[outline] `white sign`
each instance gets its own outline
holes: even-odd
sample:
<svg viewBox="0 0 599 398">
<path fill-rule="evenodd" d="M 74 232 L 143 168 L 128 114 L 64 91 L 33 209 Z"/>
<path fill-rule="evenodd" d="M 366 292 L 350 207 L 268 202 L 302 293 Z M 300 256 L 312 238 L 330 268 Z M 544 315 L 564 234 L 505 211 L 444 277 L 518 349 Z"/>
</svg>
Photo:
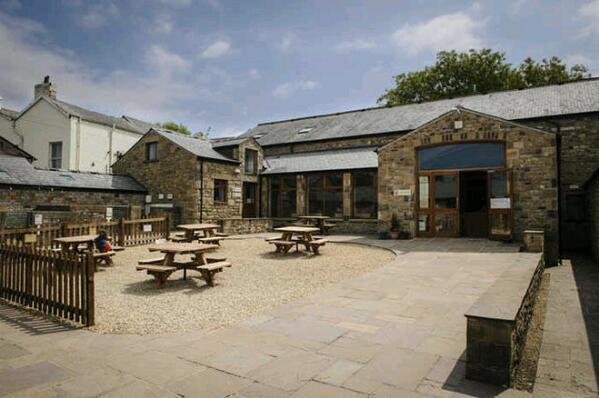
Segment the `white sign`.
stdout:
<svg viewBox="0 0 599 398">
<path fill-rule="evenodd" d="M 152 224 L 144 224 L 143 227 L 143 232 L 152 232 Z"/>
<path fill-rule="evenodd" d="M 171 200 L 173 199 L 173 195 L 172 193 L 168 193 L 167 195 L 167 199 Z"/>
<path fill-rule="evenodd" d="M 510 209 L 511 207 L 510 198 L 491 198 L 490 202 L 491 208 L 492 209 Z"/>
<path fill-rule="evenodd" d="M 35 214 L 34 219 L 34 224 L 37 225 L 42 225 L 43 221 L 43 215 L 41 214 Z"/>
<path fill-rule="evenodd" d="M 113 208 L 111 207 L 107 207 L 106 210 L 106 217 L 107 219 L 111 219 L 113 216 Z"/>
<path fill-rule="evenodd" d="M 158 195 L 158 199 L 162 200 L 163 198 L 164 200 L 164 195 L 163 193 L 159 193 Z"/>
<path fill-rule="evenodd" d="M 151 203 L 152 201 L 152 195 L 146 195 L 145 200 L 146 203 Z"/>
<path fill-rule="evenodd" d="M 393 196 L 411 196 L 411 189 L 397 189 L 393 191 Z"/>
</svg>

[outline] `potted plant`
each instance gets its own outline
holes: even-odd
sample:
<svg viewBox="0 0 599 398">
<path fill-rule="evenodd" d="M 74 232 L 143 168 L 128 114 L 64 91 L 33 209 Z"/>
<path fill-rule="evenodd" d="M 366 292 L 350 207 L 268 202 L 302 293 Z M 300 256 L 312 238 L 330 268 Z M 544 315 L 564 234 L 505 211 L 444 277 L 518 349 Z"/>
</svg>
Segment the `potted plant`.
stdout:
<svg viewBox="0 0 599 398">
<path fill-rule="evenodd" d="M 390 235 L 391 239 L 397 239 L 399 238 L 400 228 L 400 223 L 397 214 L 393 213 L 391 218 L 390 225 Z"/>
</svg>

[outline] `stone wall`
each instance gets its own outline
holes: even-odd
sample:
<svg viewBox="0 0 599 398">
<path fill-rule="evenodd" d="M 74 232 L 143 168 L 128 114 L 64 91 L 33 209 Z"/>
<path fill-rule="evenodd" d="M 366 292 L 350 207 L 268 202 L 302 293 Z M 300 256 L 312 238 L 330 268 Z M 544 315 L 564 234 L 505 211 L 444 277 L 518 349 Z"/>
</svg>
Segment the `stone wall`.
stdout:
<svg viewBox="0 0 599 398">
<path fill-rule="evenodd" d="M 129 206 L 130 211 L 128 218 L 140 218 L 144 199 L 144 194 L 106 191 L 78 190 L 40 189 L 6 188 L 1 188 L 0 193 L 0 212 L 4 213 L 21 212 L 32 212 L 38 214 L 42 214 L 44 223 L 75 222 L 87 222 L 106 219 L 106 211 L 107 207 Z M 36 210 L 36 206 L 69 206 L 67 211 L 52 211 Z"/>
<path fill-rule="evenodd" d="M 599 176 L 595 176 L 589 183 L 587 186 L 587 203 L 589 203 L 589 211 L 588 218 L 590 222 L 590 232 L 589 236 L 590 242 L 590 249 L 595 260 L 599 262 Z"/>
<path fill-rule="evenodd" d="M 229 234 L 241 234 L 260 233 L 272 231 L 273 225 L 273 220 L 269 218 L 230 218 L 228 219 L 223 219 L 219 220 L 219 224 L 221 227 L 222 232 Z"/>
<path fill-rule="evenodd" d="M 199 165 L 203 162 L 204 171 L 203 172 L 204 179 L 203 189 L 203 203 L 198 199 L 195 209 L 199 216 L 201 206 L 203 206 L 202 221 L 214 222 L 224 218 L 229 218 L 240 217 L 241 213 L 242 199 L 242 182 L 240 176 L 240 165 L 230 163 L 218 162 L 213 162 L 205 160 L 198 162 Z M 226 201 L 221 203 L 214 200 L 214 179 L 227 180 L 227 188 Z M 200 188 L 199 175 L 198 175 L 197 187 Z"/>
<path fill-rule="evenodd" d="M 199 170 L 198 162 L 195 156 L 167 139 L 155 133 L 147 133 L 128 152 L 113 165 L 113 169 L 116 173 L 130 175 L 146 187 L 152 198 L 152 204 L 158 204 L 173 205 L 181 208 L 181 223 L 197 222 L 197 205 L 199 198 L 196 180 Z M 158 142 L 157 161 L 146 161 L 146 143 Z"/>
<path fill-rule="evenodd" d="M 432 145 L 484 141 L 505 143 L 506 149 L 506 166 L 513 170 L 513 238 L 522 242 L 524 229 L 542 229 L 546 232 L 548 260 L 555 263 L 557 256 L 558 228 L 557 211 L 557 178 L 556 143 L 554 134 L 532 129 L 495 118 L 463 110 L 460 112 L 454 111 L 421 127 L 389 144 L 379 150 L 379 188 L 378 199 L 381 228 L 388 229 L 392 213 L 399 215 L 402 230 L 409 232 L 413 237 L 416 233 L 416 216 L 415 211 L 417 166 L 416 161 L 416 152 L 418 148 Z M 410 189 L 410 196 L 394 196 L 394 190 Z M 463 128 L 456 130 L 453 123 L 457 120 L 463 121 Z"/>
</svg>

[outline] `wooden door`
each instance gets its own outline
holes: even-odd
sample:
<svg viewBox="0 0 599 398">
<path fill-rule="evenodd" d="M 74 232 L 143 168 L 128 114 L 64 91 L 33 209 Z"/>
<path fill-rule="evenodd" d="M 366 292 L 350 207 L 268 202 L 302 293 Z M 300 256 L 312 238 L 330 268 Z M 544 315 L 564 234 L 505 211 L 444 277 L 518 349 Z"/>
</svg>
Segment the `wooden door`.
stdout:
<svg viewBox="0 0 599 398">
<path fill-rule="evenodd" d="M 257 183 L 245 182 L 243 184 L 243 199 L 242 218 L 255 218 L 257 215 Z"/>
<path fill-rule="evenodd" d="M 418 211 L 417 235 L 424 237 L 428 236 L 455 237 L 459 236 L 460 227 L 459 224 L 459 172 L 434 172 L 420 173 L 418 177 L 418 201 L 417 205 Z"/>
<path fill-rule="evenodd" d="M 512 238 L 513 230 L 513 201 L 512 174 L 510 169 L 498 169 L 494 170 L 489 170 L 487 174 L 488 184 L 488 198 L 489 220 L 489 238 L 495 240 L 508 240 Z"/>
</svg>

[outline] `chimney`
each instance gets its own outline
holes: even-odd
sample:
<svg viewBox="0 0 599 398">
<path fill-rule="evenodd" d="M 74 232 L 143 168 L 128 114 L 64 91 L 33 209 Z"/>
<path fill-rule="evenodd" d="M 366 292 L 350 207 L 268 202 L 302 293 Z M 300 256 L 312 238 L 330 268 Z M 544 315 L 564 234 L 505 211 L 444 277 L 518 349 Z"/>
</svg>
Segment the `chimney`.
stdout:
<svg viewBox="0 0 599 398">
<path fill-rule="evenodd" d="M 56 99 L 56 89 L 54 85 L 50 81 L 50 77 L 45 75 L 43 82 L 35 85 L 34 90 L 34 100 L 42 96 L 46 96 L 51 98 Z"/>
</svg>

